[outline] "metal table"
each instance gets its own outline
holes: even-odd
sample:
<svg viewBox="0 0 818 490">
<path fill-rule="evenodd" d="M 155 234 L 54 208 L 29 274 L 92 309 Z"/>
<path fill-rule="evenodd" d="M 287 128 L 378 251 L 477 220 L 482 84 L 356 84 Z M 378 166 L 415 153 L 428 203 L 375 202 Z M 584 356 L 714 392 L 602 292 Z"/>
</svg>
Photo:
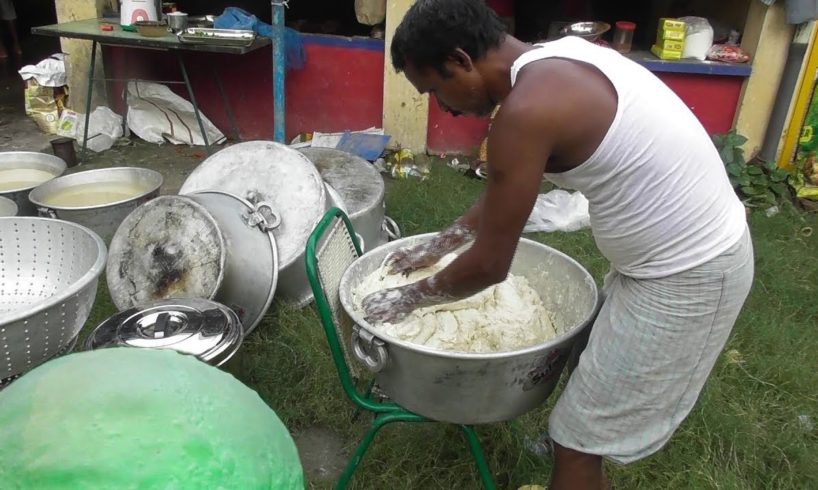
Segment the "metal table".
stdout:
<svg viewBox="0 0 818 490">
<path fill-rule="evenodd" d="M 169 32 L 166 36 L 156 38 L 144 37 L 137 33 L 123 30 L 119 25 L 118 19 L 91 19 L 31 28 L 33 34 L 55 37 L 88 40 L 92 41 L 91 59 L 88 74 L 88 81 L 82 156 L 85 156 L 94 80 L 130 82 L 130 78 L 108 78 L 94 79 L 97 45 L 107 45 L 128 48 L 158 50 L 172 52 L 176 55 L 183 80 L 168 81 L 150 80 L 167 84 L 185 84 L 200 130 L 209 154 L 211 150 L 205 131 L 199 108 L 190 82 L 183 55 L 185 51 L 190 51 L 242 55 L 271 44 L 269 38 L 257 37 L 253 44 L 247 47 L 188 44 L 180 42 L 176 36 Z M 239 136 L 236 122 L 217 71 L 213 68 L 213 74 L 235 137 Z M 102 31 L 102 24 L 113 25 L 113 31 Z"/>
</svg>

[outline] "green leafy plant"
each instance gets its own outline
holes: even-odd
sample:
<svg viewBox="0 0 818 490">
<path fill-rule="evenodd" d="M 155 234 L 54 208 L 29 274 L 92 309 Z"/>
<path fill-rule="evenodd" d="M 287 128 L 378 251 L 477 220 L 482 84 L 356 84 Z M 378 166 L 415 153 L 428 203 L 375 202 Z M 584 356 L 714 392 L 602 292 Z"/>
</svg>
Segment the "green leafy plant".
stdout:
<svg viewBox="0 0 818 490">
<path fill-rule="evenodd" d="M 713 141 L 725 165 L 731 184 L 747 207 L 760 208 L 772 207 L 782 200 L 791 198 L 791 191 L 787 182 L 790 176 L 788 172 L 781 169 L 773 162 L 746 162 L 742 146 L 748 139 L 732 130 L 728 133 L 714 136 Z"/>
</svg>

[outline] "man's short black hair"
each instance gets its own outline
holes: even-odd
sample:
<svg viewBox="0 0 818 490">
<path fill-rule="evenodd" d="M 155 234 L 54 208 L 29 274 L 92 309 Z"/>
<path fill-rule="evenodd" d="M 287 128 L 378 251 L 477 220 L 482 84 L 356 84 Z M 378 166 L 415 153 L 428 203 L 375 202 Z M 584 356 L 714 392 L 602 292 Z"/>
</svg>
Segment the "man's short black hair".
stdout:
<svg viewBox="0 0 818 490">
<path fill-rule="evenodd" d="M 391 45 L 392 66 L 399 72 L 404 70 L 408 61 L 418 69 L 433 68 L 443 75 L 447 74 L 443 64 L 458 47 L 466 52 L 475 61 L 484 56 L 487 51 L 500 45 L 505 35 L 504 26 L 493 11 L 485 4 L 485 0 L 418 0 L 409 10 L 395 32 Z"/>
</svg>

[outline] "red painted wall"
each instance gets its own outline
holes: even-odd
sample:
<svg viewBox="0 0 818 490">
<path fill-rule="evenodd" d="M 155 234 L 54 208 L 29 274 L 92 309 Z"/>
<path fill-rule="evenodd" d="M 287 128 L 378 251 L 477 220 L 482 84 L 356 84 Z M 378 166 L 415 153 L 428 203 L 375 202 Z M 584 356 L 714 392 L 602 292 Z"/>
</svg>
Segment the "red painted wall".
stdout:
<svg viewBox="0 0 818 490">
<path fill-rule="evenodd" d="M 328 132 L 363 129 L 382 125 L 384 56 L 383 42 L 371 39 L 313 35 L 303 35 L 307 57 L 306 67 L 288 72 L 287 89 L 287 139 L 303 132 L 316 131 Z M 226 134 L 230 135 L 230 127 L 213 75 L 216 69 L 222 78 L 227 96 L 237 120 L 241 139 L 272 139 L 272 112 L 271 55 L 269 47 L 243 56 L 194 53 L 184 53 L 197 99 L 204 113 Z M 741 91 L 743 77 L 666 73 L 657 73 L 659 77 L 685 101 L 710 133 L 727 132 L 732 126 Z M 488 120 L 463 117 L 455 118 L 444 112 L 431 100 L 428 123 L 428 148 L 431 153 L 458 153 L 475 154 L 487 132 Z M 150 77 L 162 80 L 181 80 L 178 63 L 173 54 L 154 51 L 105 48 L 107 77 L 120 78 Z M 109 83 L 109 100 L 117 112 L 123 113 L 123 82 Z M 187 98 L 183 85 L 174 85 L 174 91 Z"/>
<path fill-rule="evenodd" d="M 666 83 L 690 108 L 710 134 L 727 132 L 732 128 L 739 101 L 744 78 L 735 76 L 723 76 L 669 73 L 657 73 L 658 77 Z M 448 152 L 472 154 L 476 153 L 488 130 L 488 120 L 462 117 L 455 118 L 439 109 L 433 100 L 430 104 L 428 131 L 428 145 L 430 153 L 443 153 Z"/>
<path fill-rule="evenodd" d="M 348 129 L 356 130 L 382 126 L 383 72 L 384 60 L 383 41 L 329 36 L 305 35 L 304 40 L 307 61 L 302 70 L 289 70 L 286 91 L 287 110 L 286 121 L 288 139 L 302 132 L 316 131 L 333 132 Z M 226 134 L 230 135 L 230 124 L 215 82 L 214 72 L 218 72 L 237 122 L 242 140 L 271 139 L 273 123 L 271 49 L 266 47 L 245 55 L 230 55 L 183 52 L 197 101 L 204 114 Z M 170 81 L 182 79 L 176 55 L 164 52 L 105 47 L 106 76 L 110 78 L 147 78 Z M 109 83 L 109 103 L 120 113 L 124 113 L 123 82 Z M 184 85 L 172 85 L 176 92 L 189 99 Z"/>
</svg>

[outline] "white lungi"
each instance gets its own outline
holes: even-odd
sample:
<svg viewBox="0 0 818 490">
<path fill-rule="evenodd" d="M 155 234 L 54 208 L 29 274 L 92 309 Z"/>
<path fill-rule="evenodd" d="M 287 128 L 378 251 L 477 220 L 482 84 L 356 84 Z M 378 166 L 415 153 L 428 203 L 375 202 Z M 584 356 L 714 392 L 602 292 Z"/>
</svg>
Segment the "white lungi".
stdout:
<svg viewBox="0 0 818 490">
<path fill-rule="evenodd" d="M 549 418 L 549 435 L 561 446 L 590 454 L 600 455 L 617 463 L 625 464 L 647 457 L 662 448 L 692 409 L 725 344 L 750 290 L 754 272 L 752 241 L 748 230 L 739 241 L 726 252 L 704 264 L 683 272 L 657 279 L 636 279 L 613 272 L 606 277 L 604 291 L 606 298 L 591 332 L 588 344 Z"/>
</svg>

